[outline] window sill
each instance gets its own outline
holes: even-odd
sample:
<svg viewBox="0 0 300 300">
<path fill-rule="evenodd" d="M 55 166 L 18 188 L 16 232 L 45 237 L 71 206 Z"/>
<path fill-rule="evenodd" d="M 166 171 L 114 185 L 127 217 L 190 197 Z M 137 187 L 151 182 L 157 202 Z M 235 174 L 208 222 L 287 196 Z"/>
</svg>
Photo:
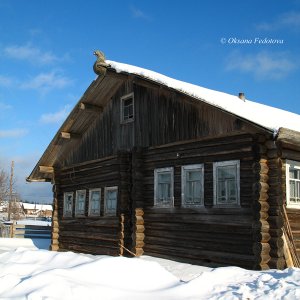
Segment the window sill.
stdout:
<svg viewBox="0 0 300 300">
<path fill-rule="evenodd" d="M 241 208 L 241 205 L 239 204 L 215 204 L 211 207 L 214 208 L 238 208 L 236 209 Z"/>
<path fill-rule="evenodd" d="M 289 204 L 285 207 L 288 209 L 295 209 L 300 210 L 300 204 L 296 204 L 292 205 L 293 204 Z"/>
</svg>

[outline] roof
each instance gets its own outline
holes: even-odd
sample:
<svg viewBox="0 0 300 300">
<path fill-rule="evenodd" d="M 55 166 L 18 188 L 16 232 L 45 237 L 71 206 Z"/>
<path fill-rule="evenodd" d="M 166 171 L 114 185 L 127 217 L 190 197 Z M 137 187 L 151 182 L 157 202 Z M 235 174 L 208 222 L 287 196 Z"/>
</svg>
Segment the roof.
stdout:
<svg viewBox="0 0 300 300">
<path fill-rule="evenodd" d="M 280 127 L 282 127 L 297 131 L 300 131 L 300 115 L 248 100 L 243 101 L 236 96 L 195 85 L 174 79 L 158 73 L 145 69 L 130 65 L 112 61 L 105 61 L 118 72 L 124 72 L 137 75 L 151 80 L 174 89 L 180 92 L 207 103 L 245 119 L 272 131 L 276 134 Z"/>
<path fill-rule="evenodd" d="M 76 133 L 75 137 L 79 137 L 83 135 L 89 127 L 98 117 L 102 110 L 127 77 L 129 75 L 134 75 L 141 78 L 167 87 L 189 96 L 196 100 L 201 101 L 248 121 L 253 124 L 258 126 L 275 136 L 282 132 L 287 139 L 290 139 L 289 130 L 293 131 L 300 142 L 300 115 L 248 100 L 249 99 L 242 100 L 237 96 L 205 88 L 171 78 L 155 72 L 135 66 L 107 60 L 107 71 L 105 76 L 98 76 L 91 84 L 73 109 L 56 134 L 26 181 L 52 181 L 53 167 L 59 167 L 65 155 L 74 148 L 80 139 L 76 138 L 68 138 L 62 133 Z M 288 129 L 288 132 L 282 131 L 282 129 Z M 42 171 L 41 166 L 46 166 Z M 292 137 L 292 143 L 296 139 Z"/>
<path fill-rule="evenodd" d="M 44 204 L 38 204 L 26 203 L 22 203 L 24 209 L 29 210 L 37 210 L 46 211 L 46 210 L 50 211 L 54 210 L 52 208 L 52 205 Z"/>
</svg>

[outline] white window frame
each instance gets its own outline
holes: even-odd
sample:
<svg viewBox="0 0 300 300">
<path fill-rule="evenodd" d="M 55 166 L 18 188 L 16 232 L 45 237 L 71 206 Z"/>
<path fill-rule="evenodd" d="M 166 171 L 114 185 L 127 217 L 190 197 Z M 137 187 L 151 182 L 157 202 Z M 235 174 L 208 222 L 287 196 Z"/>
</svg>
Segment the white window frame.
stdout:
<svg viewBox="0 0 300 300">
<path fill-rule="evenodd" d="M 111 187 L 105 187 L 104 192 L 104 215 L 107 216 L 116 216 L 117 214 L 118 198 L 118 186 L 113 186 Z M 116 209 L 113 211 L 108 209 L 107 206 L 107 195 L 108 191 L 113 191 L 111 190 L 116 190 L 117 199 L 116 200 Z"/>
<path fill-rule="evenodd" d="M 154 206 L 157 207 L 166 208 L 170 208 L 174 207 L 174 168 L 172 167 L 168 167 L 164 168 L 159 168 L 154 170 Z M 165 203 L 161 203 L 161 202 L 158 198 L 158 175 L 162 173 L 170 173 L 171 177 L 170 188 L 170 201 L 169 201 Z"/>
<path fill-rule="evenodd" d="M 135 116 L 134 93 L 132 93 L 134 92 L 130 93 L 121 97 L 120 102 L 120 112 L 121 122 L 122 124 L 132 122 L 134 121 Z M 124 113 L 124 102 L 131 98 L 132 100 L 132 106 L 133 114 L 131 118 L 125 118 Z"/>
<path fill-rule="evenodd" d="M 65 192 L 64 194 L 64 198 L 63 215 L 65 217 L 72 217 L 73 213 L 73 207 L 74 197 L 74 193 L 72 192 Z M 67 205 L 67 202 L 69 198 L 70 195 L 71 199 L 70 208 L 69 205 Z"/>
<path fill-rule="evenodd" d="M 90 189 L 89 192 L 89 204 L 88 215 L 91 216 L 100 216 L 101 208 L 101 188 L 96 188 L 94 189 Z M 99 208 L 97 210 L 92 208 L 93 200 L 93 195 L 95 192 L 99 193 L 100 196 L 99 201 Z"/>
<path fill-rule="evenodd" d="M 290 167 L 292 167 L 300 170 L 300 162 L 298 161 L 287 160 L 286 163 L 286 196 L 287 208 L 300 209 L 300 201 L 299 203 L 295 203 L 290 201 L 290 177 L 289 175 Z M 294 180 L 297 182 L 300 180 Z"/>
<path fill-rule="evenodd" d="M 204 205 L 204 165 L 202 164 L 195 164 L 193 165 L 185 165 L 181 167 L 181 203 L 182 207 L 192 207 L 190 208 L 203 207 Z M 199 171 L 201 175 L 200 182 L 201 187 L 200 188 L 200 202 L 202 203 L 187 203 L 186 199 L 187 179 L 187 173 L 190 171 Z"/>
<path fill-rule="evenodd" d="M 86 195 L 86 190 L 76 190 L 75 207 L 75 216 L 84 216 L 85 214 Z M 83 202 L 83 209 L 79 209 L 79 205 L 81 202 L 81 201 L 79 202 L 80 196 L 83 196 L 84 201 Z"/>
<path fill-rule="evenodd" d="M 240 206 L 240 161 L 238 160 L 231 160 L 229 161 L 225 161 L 217 162 L 213 163 L 213 175 L 214 187 L 213 192 L 214 190 L 214 205 L 216 206 L 229 207 L 233 207 Z M 225 167 L 227 166 L 235 166 L 236 168 L 236 188 L 237 196 L 236 194 L 237 199 L 235 203 L 218 203 L 218 198 L 217 200 L 218 194 L 218 183 L 217 172 L 219 167 Z"/>
</svg>

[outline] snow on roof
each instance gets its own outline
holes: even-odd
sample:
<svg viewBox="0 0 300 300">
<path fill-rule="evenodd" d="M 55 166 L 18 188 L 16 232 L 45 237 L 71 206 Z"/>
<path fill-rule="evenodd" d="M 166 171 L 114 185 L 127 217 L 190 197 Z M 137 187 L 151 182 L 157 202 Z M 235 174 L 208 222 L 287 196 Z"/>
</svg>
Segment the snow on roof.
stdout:
<svg viewBox="0 0 300 300">
<path fill-rule="evenodd" d="M 29 210 L 27 209 L 34 210 L 41 210 L 43 211 L 48 210 L 52 211 L 52 205 L 40 204 L 24 203 L 23 204 L 23 208 Z"/>
<path fill-rule="evenodd" d="M 159 83 L 207 103 L 259 125 L 274 132 L 275 135 L 281 126 L 282 127 L 300 132 L 300 115 L 259 103 L 245 99 L 245 101 L 242 100 L 237 96 L 205 88 L 171 78 L 153 71 L 130 65 L 107 60 L 106 62 L 119 73 L 124 72 L 141 76 Z"/>
</svg>

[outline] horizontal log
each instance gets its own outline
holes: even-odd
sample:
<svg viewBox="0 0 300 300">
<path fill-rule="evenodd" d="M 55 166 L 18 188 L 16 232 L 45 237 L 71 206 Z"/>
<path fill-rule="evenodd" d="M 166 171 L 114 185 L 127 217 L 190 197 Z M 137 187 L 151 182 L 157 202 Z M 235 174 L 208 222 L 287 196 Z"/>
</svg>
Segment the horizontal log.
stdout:
<svg viewBox="0 0 300 300">
<path fill-rule="evenodd" d="M 145 253 L 144 252 L 143 248 L 135 248 L 135 252 L 136 256 L 141 256 Z"/>
<path fill-rule="evenodd" d="M 253 241 L 258 242 L 267 243 L 271 238 L 270 234 L 267 232 L 257 232 L 259 233 L 253 234 Z"/>
<path fill-rule="evenodd" d="M 282 217 L 283 216 L 269 216 L 267 220 L 272 228 L 281 228 L 283 227 L 284 221 Z"/>
<path fill-rule="evenodd" d="M 135 224 L 138 225 L 143 225 L 144 223 L 144 218 L 141 216 L 136 216 Z"/>
<path fill-rule="evenodd" d="M 300 155 L 299 151 L 300 150 L 296 151 L 285 149 L 283 149 L 282 153 L 282 157 L 285 158 L 294 160 L 299 161 L 300 161 Z"/>
<path fill-rule="evenodd" d="M 263 182 L 256 182 L 258 183 L 254 183 L 252 186 L 253 192 L 256 193 L 267 193 L 268 189 L 269 189 L 269 185 L 267 183 Z"/>
<path fill-rule="evenodd" d="M 277 258 L 271 258 L 269 262 L 268 263 L 269 267 L 272 269 L 277 269 L 282 270 L 286 268 L 286 262 L 284 258 L 285 257 L 281 257 Z"/>
<path fill-rule="evenodd" d="M 262 265 L 260 264 L 266 264 L 271 260 L 271 256 L 268 254 L 263 254 L 255 256 L 255 258 L 254 258 L 256 262 L 256 264 Z"/>
<path fill-rule="evenodd" d="M 256 256 L 269 255 L 270 249 L 271 249 L 269 244 L 267 243 L 261 243 L 257 242 L 253 244 L 253 252 Z"/>
<path fill-rule="evenodd" d="M 89 111 L 97 113 L 101 113 L 103 111 L 103 107 L 102 106 L 98 106 L 88 103 L 81 102 L 79 105 L 79 108 L 82 110 Z"/>
<path fill-rule="evenodd" d="M 268 174 L 269 169 L 267 164 L 266 163 L 262 163 L 257 162 L 253 163 L 252 168 L 252 169 L 254 173 L 264 174 Z"/>
<path fill-rule="evenodd" d="M 135 240 L 134 245 L 135 243 L 135 247 L 139 248 L 143 248 L 145 245 L 144 241 L 140 240 Z"/>
<path fill-rule="evenodd" d="M 267 140 L 265 143 L 266 148 L 269 149 L 277 149 L 277 146 L 275 141 L 271 140 Z"/>
<path fill-rule="evenodd" d="M 269 206 L 268 202 L 264 201 L 257 201 L 253 203 L 253 207 L 254 211 L 259 211 L 268 212 L 270 206 Z"/>
<path fill-rule="evenodd" d="M 270 228 L 269 232 L 272 237 L 282 237 L 283 233 L 283 229 L 281 228 Z"/>
<path fill-rule="evenodd" d="M 283 247 L 281 248 L 271 248 L 270 253 L 269 253 L 271 257 L 277 258 L 279 257 L 283 257 L 284 255 L 284 249 Z"/>
<path fill-rule="evenodd" d="M 278 158 L 276 157 L 281 157 L 281 152 L 278 148 L 276 149 L 269 149 L 267 152 L 267 156 L 269 159 Z"/>
<path fill-rule="evenodd" d="M 270 268 L 267 263 L 257 263 L 259 264 L 255 264 L 253 268 L 255 270 L 261 270 L 261 271 L 265 270 L 269 270 Z"/>
<path fill-rule="evenodd" d="M 261 211 L 254 211 L 253 218 L 254 216 L 254 220 L 261 220 L 259 219 L 266 220 L 269 216 L 269 214 L 267 212 Z"/>
<path fill-rule="evenodd" d="M 134 231 L 138 233 L 142 233 L 146 230 L 145 229 L 144 225 L 135 225 Z"/>
<path fill-rule="evenodd" d="M 52 239 L 58 239 L 59 238 L 59 234 L 58 233 L 54 233 L 54 231 L 51 236 Z"/>
<path fill-rule="evenodd" d="M 51 244 L 50 247 L 50 251 L 58 251 L 59 250 L 59 246 L 54 244 Z"/>
<path fill-rule="evenodd" d="M 132 235 L 132 239 L 135 240 L 143 241 L 145 237 L 145 234 L 143 233 L 133 233 Z"/>
<path fill-rule="evenodd" d="M 138 216 L 143 216 L 144 214 L 144 212 L 142 208 L 136 208 L 135 211 L 135 215 Z"/>
<path fill-rule="evenodd" d="M 52 173 L 50 174 L 54 173 L 54 168 L 51 166 L 44 166 L 40 165 L 39 168 L 39 172 L 44 173 Z"/>
<path fill-rule="evenodd" d="M 195 249 L 190 249 L 187 252 L 186 249 L 181 249 L 177 247 L 167 247 L 156 245 L 149 245 L 145 244 L 144 250 L 146 255 L 151 255 L 160 257 L 164 257 L 169 259 L 171 257 L 177 260 L 186 261 L 187 259 L 195 264 L 199 264 L 200 261 L 202 265 L 214 266 L 237 265 L 249 268 L 253 267 L 254 261 L 253 255 L 248 254 L 250 255 L 231 253 L 227 253 L 223 251 L 210 251 Z"/>
<path fill-rule="evenodd" d="M 269 241 L 270 246 L 273 248 L 282 248 L 284 244 L 284 241 L 282 237 L 272 237 Z"/>
</svg>

